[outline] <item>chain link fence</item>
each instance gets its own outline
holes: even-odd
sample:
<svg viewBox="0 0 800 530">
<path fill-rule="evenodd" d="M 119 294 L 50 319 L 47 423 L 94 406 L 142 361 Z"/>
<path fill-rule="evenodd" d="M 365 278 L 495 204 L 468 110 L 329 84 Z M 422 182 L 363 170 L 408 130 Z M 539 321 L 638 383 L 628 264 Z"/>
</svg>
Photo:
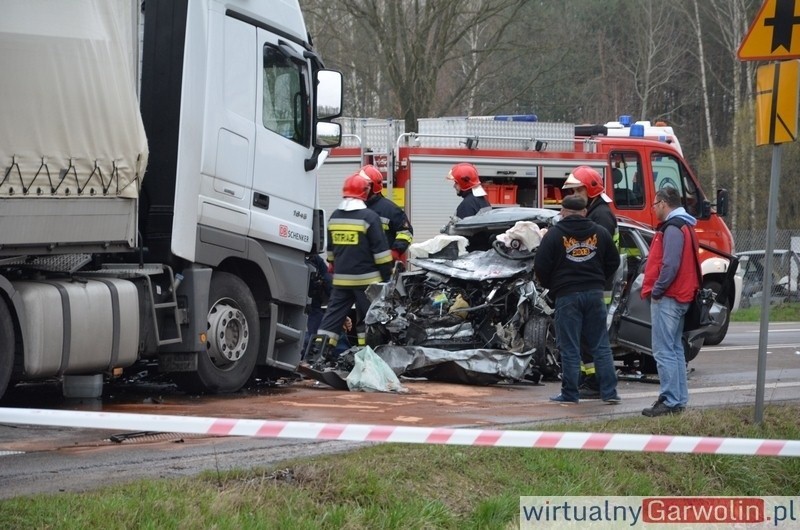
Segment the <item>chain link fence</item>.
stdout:
<svg viewBox="0 0 800 530">
<path fill-rule="evenodd" d="M 760 230 L 738 230 L 733 233 L 736 252 L 764 250 L 766 246 L 767 232 L 764 228 Z M 774 249 L 792 249 L 792 238 L 795 238 L 796 245 L 800 245 L 800 230 L 776 230 Z M 796 252 L 800 253 L 800 248 L 793 248 Z"/>
<path fill-rule="evenodd" d="M 775 236 L 772 269 L 771 275 L 772 279 L 771 304 L 787 301 L 800 301 L 800 238 L 800 230 L 777 230 Z M 764 250 L 766 246 L 767 230 L 738 230 L 733 233 L 736 253 L 740 258 L 738 274 L 742 276 L 742 296 L 740 308 L 760 305 L 763 290 L 764 270 Z"/>
</svg>

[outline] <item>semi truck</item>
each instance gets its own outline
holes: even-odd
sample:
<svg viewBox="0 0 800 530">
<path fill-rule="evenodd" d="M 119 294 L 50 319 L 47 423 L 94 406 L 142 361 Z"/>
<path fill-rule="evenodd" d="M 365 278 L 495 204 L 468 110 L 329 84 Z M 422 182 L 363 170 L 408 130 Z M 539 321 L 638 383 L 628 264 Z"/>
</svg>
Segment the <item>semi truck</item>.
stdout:
<svg viewBox="0 0 800 530">
<path fill-rule="evenodd" d="M 326 69 L 312 44 L 297 0 L 258 2 L 250 0 L 6 0 L 0 7 L 0 328 L 0 397 L 16 382 L 56 377 L 118 375 L 139 361 L 153 362 L 187 392 L 236 392 L 261 370 L 293 371 L 299 362 L 305 329 L 310 271 L 304 256 L 324 249 L 324 214 L 318 206 L 317 169 L 323 150 L 340 144 L 341 126 L 334 122 L 342 106 L 341 73 Z"/>
<path fill-rule="evenodd" d="M 559 209 L 564 181 L 576 166 L 589 165 L 603 175 L 606 194 L 612 199 L 611 208 L 619 218 L 633 220 L 654 228 L 658 223 L 651 205 L 658 190 L 668 185 L 678 190 L 688 211 L 699 220 L 696 227 L 699 242 L 729 254 L 734 254 L 733 236 L 723 220 L 728 208 L 728 191 L 719 189 L 713 197 L 708 197 L 684 158 L 676 135 L 671 127 L 662 123 L 632 122 L 626 117 L 600 125 L 540 122 L 532 115 L 495 117 L 428 118 L 419 120 L 419 132 L 405 133 L 402 120 L 340 118 L 344 133 L 343 146 L 333 149 L 320 173 L 322 206 L 330 208 L 335 202 L 335 183 L 364 163 L 373 163 L 384 172 L 389 196 L 404 208 L 414 228 L 414 241 L 423 241 L 436 236 L 454 213 L 460 201 L 445 177 L 453 164 L 468 161 L 476 166 L 490 202 L 496 208 L 514 205 Z M 738 308 L 741 291 L 741 278 L 727 276 L 730 261 L 720 256 L 701 250 L 700 257 L 704 285 L 721 294 L 726 283 L 726 292 L 735 294 L 723 300 L 730 312 Z M 728 328 L 729 316 L 720 331 L 706 338 L 706 344 L 717 344 L 723 340 Z"/>
</svg>

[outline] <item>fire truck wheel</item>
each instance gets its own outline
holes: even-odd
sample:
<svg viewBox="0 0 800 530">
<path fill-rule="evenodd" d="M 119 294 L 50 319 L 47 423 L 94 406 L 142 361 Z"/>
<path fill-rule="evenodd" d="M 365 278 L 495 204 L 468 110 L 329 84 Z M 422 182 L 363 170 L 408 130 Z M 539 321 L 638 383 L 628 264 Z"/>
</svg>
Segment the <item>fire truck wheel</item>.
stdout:
<svg viewBox="0 0 800 530">
<path fill-rule="evenodd" d="M 732 305 L 733 302 L 731 298 L 727 303 L 728 307 L 728 314 L 724 323 L 717 333 L 706 336 L 704 342 L 705 345 L 717 345 L 721 343 L 726 335 L 729 327 Z M 715 293 L 719 293 L 722 288 L 720 283 L 715 281 L 705 281 L 702 287 L 712 289 Z"/>
<path fill-rule="evenodd" d="M 6 301 L 0 296 L 0 398 L 4 395 L 9 385 L 14 364 L 15 344 L 15 340 L 14 323 Z"/>
<path fill-rule="evenodd" d="M 210 289 L 206 351 L 199 353 L 197 371 L 177 374 L 176 381 L 180 388 L 190 392 L 221 393 L 235 392 L 244 386 L 253 374 L 259 348 L 260 330 L 257 306 L 249 288 L 241 279 L 229 273 L 215 272 L 212 276 Z"/>
</svg>

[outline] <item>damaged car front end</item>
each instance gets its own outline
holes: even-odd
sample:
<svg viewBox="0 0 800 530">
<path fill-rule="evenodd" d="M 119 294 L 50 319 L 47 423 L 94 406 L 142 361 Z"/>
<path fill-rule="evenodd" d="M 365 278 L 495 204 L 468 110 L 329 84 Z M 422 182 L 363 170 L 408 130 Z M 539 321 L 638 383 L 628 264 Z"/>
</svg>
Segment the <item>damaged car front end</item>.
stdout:
<svg viewBox="0 0 800 530">
<path fill-rule="evenodd" d="M 451 237 L 442 244 L 444 250 L 424 257 L 411 257 L 409 271 L 397 269 L 389 282 L 374 285 L 369 293 L 372 303 L 366 318 L 368 343 L 398 374 L 464 383 L 489 384 L 505 380 L 538 382 L 542 379 L 556 379 L 560 373 L 559 354 L 555 339 L 552 302 L 536 281 L 533 266 L 538 237 L 528 237 L 552 225 L 558 218 L 556 212 L 547 209 L 508 207 L 484 212 L 456 223 L 449 233 L 467 239 L 469 252 L 456 255 L 457 240 Z M 652 357 L 649 300 L 640 297 L 645 262 L 654 231 L 642 225 L 620 220 L 620 249 L 623 259 L 615 278 L 607 322 L 615 362 L 622 371 L 656 373 Z M 717 330 L 713 325 L 684 333 L 686 361 L 694 359 L 702 345 L 704 336 Z M 724 322 L 727 308 L 717 302 L 712 310 L 717 322 Z"/>
</svg>

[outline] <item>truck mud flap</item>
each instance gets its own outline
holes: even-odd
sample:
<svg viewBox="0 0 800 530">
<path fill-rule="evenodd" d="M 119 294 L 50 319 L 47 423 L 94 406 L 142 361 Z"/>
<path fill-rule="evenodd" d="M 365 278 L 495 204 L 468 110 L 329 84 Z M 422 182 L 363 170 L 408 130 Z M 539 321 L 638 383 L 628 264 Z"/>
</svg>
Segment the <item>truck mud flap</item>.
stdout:
<svg viewBox="0 0 800 530">
<path fill-rule="evenodd" d="M 298 366 L 296 371 L 302 375 L 320 382 L 339 390 L 349 390 L 345 377 L 342 377 L 341 373 L 334 370 L 326 370 L 320 371 L 305 363 L 302 363 Z"/>
</svg>

